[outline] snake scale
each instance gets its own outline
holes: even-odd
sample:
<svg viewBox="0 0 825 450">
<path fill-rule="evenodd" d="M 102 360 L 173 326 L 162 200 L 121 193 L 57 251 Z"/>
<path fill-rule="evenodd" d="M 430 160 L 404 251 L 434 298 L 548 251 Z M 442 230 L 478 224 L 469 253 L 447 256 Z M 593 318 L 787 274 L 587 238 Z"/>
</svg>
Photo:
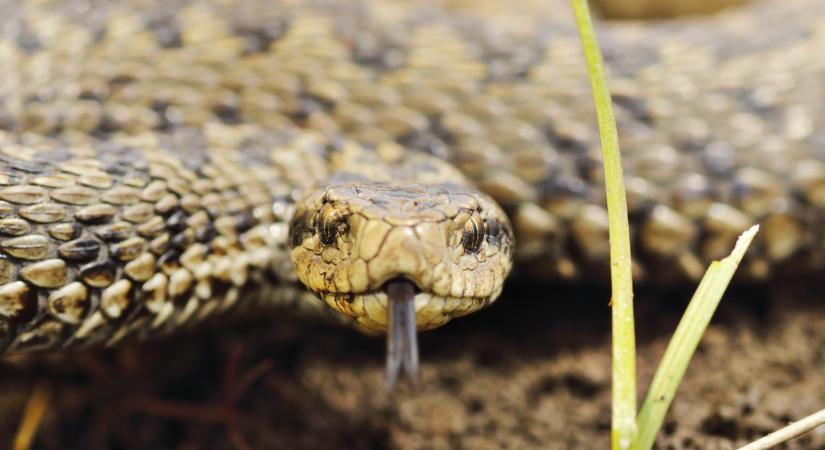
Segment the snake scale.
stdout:
<svg viewBox="0 0 825 450">
<path fill-rule="evenodd" d="M 585 68 L 567 2 L 410 2 L 252 1 L 27 1 L 0 1 L 0 316 L 0 348 L 7 353 L 105 345 L 168 333 L 233 312 L 288 304 L 313 309 L 333 308 L 366 329 L 384 331 L 388 321 L 386 284 L 402 278 L 414 284 L 414 319 L 419 329 L 433 328 L 495 301 L 513 264 L 518 276 L 585 281 L 607 270 L 608 244 L 598 137 Z M 708 261 L 726 254 L 739 233 L 758 221 L 763 229 L 741 272 L 760 279 L 785 271 L 813 271 L 825 269 L 825 57 L 825 4 L 816 0 L 755 3 L 711 16 L 652 23 L 600 23 L 598 28 L 611 78 L 627 174 L 636 277 L 649 280 L 697 279 Z"/>
</svg>

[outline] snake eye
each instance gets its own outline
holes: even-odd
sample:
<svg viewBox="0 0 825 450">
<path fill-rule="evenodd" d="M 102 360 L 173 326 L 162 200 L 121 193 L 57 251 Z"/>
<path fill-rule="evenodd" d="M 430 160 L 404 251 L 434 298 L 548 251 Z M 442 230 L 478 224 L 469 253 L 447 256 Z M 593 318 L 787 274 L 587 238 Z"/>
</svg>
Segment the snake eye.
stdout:
<svg viewBox="0 0 825 450">
<path fill-rule="evenodd" d="M 335 244 L 338 236 L 347 232 L 347 224 L 344 216 L 331 205 L 325 205 L 321 211 L 317 223 L 317 230 L 320 242 L 325 246 L 331 246 Z"/>
<path fill-rule="evenodd" d="M 474 253 L 479 251 L 485 237 L 485 223 L 478 213 L 475 213 L 465 222 L 462 239 L 462 244 L 466 252 Z"/>
</svg>

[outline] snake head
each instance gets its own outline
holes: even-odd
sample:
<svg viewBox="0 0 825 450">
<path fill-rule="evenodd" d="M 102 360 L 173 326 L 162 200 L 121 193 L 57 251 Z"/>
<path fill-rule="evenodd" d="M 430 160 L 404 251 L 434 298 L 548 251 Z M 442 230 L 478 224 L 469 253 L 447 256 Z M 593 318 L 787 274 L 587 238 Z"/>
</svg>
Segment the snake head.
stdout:
<svg viewBox="0 0 825 450">
<path fill-rule="evenodd" d="M 412 290 L 415 326 L 419 330 L 435 328 L 456 317 L 472 313 L 493 302 L 498 296 L 512 265 L 513 233 L 507 217 L 495 202 L 487 196 L 468 187 L 450 184 L 432 185 L 350 181 L 324 187 L 309 194 L 298 204 L 290 226 L 290 254 L 300 281 L 331 307 L 353 320 L 363 329 L 386 331 L 390 322 L 389 286 L 396 281 L 408 282 Z"/>
</svg>

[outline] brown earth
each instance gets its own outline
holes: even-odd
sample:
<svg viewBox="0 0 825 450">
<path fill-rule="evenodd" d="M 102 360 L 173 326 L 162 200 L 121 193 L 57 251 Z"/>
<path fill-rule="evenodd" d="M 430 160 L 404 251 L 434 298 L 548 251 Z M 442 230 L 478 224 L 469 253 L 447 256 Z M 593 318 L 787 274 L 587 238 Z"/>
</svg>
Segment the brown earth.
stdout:
<svg viewBox="0 0 825 450">
<path fill-rule="evenodd" d="M 63 357 L 8 360 L 0 364 L 0 448 L 10 448 L 25 405 L 36 386 L 51 391 L 47 412 L 32 448 L 37 449 L 466 449 L 530 448 L 575 449 L 609 448 L 609 310 L 604 301 L 608 293 L 597 288 L 510 288 L 505 299 L 484 312 L 421 336 L 423 367 L 420 386 L 389 397 L 383 392 L 382 342 L 347 330 L 294 320 L 266 320 L 103 353 L 84 353 Z M 820 299 L 822 283 L 791 281 L 776 285 L 736 289 L 724 302 L 690 367 L 656 446 L 660 449 L 730 449 L 825 406 L 825 303 Z M 686 301 L 684 292 L 652 291 L 638 293 L 639 373 L 645 387 Z M 786 446 L 790 449 L 825 449 L 825 429 L 819 429 Z"/>
</svg>

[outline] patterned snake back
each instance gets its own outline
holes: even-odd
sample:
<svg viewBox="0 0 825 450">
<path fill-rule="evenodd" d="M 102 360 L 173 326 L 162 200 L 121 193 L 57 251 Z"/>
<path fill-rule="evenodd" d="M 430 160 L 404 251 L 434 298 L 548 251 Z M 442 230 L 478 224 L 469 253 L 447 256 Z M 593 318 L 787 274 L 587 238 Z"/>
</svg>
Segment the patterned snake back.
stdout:
<svg viewBox="0 0 825 450">
<path fill-rule="evenodd" d="M 227 0 L 189 2 L 68 0 L 0 2 L 0 258 L 0 348 L 10 352 L 115 343 L 127 338 L 167 333 L 227 312 L 276 304 L 317 305 L 297 279 L 364 326 L 381 329 L 387 314 L 344 294 L 324 295 L 315 281 L 337 285 L 332 271 L 295 273 L 295 249 L 310 248 L 303 239 L 334 242 L 319 223 L 295 221 L 319 235 L 290 233 L 290 221 L 310 193 L 338 180 L 391 183 L 403 179 L 458 188 L 465 204 L 438 217 L 451 222 L 439 239 L 454 247 L 457 272 L 487 267 L 491 272 L 455 287 L 458 274 L 447 280 L 430 327 L 494 301 L 510 268 L 509 256 L 514 245 L 517 276 L 571 279 L 589 278 L 606 270 L 608 246 L 598 141 L 586 73 L 567 1 L 455 1 L 437 5 L 387 1 L 359 2 Z M 710 260 L 726 254 L 738 233 L 759 221 L 763 230 L 742 271 L 755 279 L 783 271 L 812 271 L 825 269 L 825 113 L 825 3 L 815 0 L 756 3 L 713 16 L 654 23 L 603 23 L 599 26 L 614 93 L 627 174 L 637 278 L 696 279 Z M 418 218 L 441 203 L 414 201 Z M 317 259 L 329 261 L 330 253 L 318 246 Z M 423 189 L 428 199 L 452 195 Z M 373 206 L 386 203 L 379 188 L 373 201 Z"/>
</svg>

